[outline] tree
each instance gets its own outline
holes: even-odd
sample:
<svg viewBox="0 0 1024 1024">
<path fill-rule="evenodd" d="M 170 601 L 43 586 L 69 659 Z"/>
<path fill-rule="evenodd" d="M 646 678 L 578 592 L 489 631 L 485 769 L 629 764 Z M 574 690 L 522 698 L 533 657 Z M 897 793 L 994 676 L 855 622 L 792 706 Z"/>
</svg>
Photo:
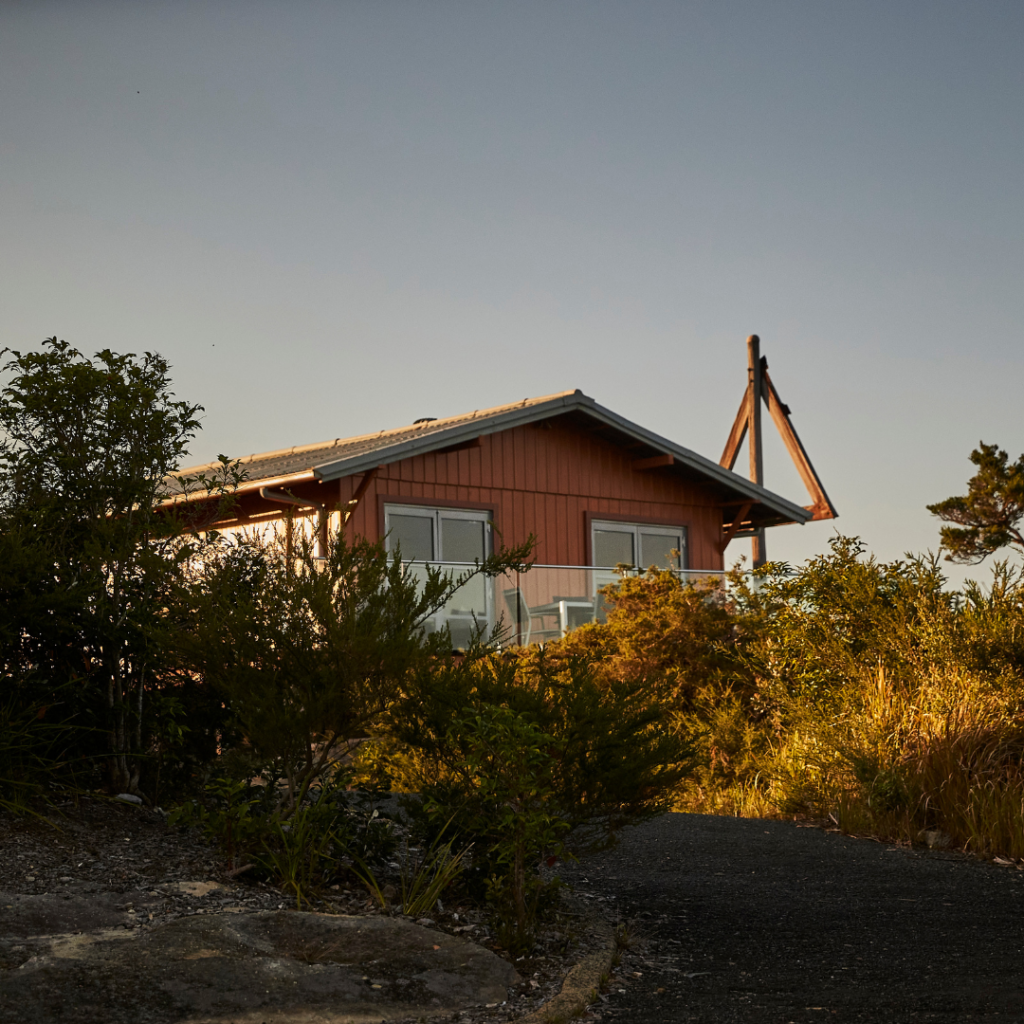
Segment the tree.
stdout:
<svg viewBox="0 0 1024 1024">
<path fill-rule="evenodd" d="M 290 547 L 279 538 L 266 540 L 257 534 L 241 534 L 203 563 L 195 580 L 191 626 L 180 642 L 197 675 L 224 694 L 248 749 L 279 778 L 287 780 L 287 811 L 296 808 L 313 782 L 349 752 L 348 741 L 366 736 L 369 728 L 399 696 L 416 670 L 432 672 L 453 655 L 448 628 L 428 634 L 423 627 L 470 578 L 480 573 L 490 576 L 522 570 L 533 541 L 502 553 L 455 577 L 428 565 L 422 575 L 409 572 L 397 552 L 389 555 L 382 544 L 358 538 L 349 541 L 342 527 L 329 535 L 325 556 L 318 558 L 313 538 L 301 531 Z M 483 635 L 464 657 L 474 658 L 487 648 Z"/>
<path fill-rule="evenodd" d="M 989 555 L 1005 547 L 1013 547 L 1024 553 L 1024 535 L 1020 526 L 1024 513 L 1024 454 L 1014 463 L 1010 463 L 1006 451 L 980 441 L 980 447 L 971 452 L 970 459 L 978 469 L 968 483 L 968 495 L 955 497 L 927 506 L 928 510 L 945 522 L 955 525 L 941 527 L 941 545 L 947 552 L 947 561 L 976 565 Z"/>
<path fill-rule="evenodd" d="M 0 669 L 10 687 L 33 685 L 38 690 L 61 690 L 72 684 L 79 707 L 108 738 L 108 782 L 114 791 L 137 792 L 145 737 L 146 693 L 161 663 L 160 625 L 165 616 L 170 579 L 181 562 L 180 541 L 171 521 L 157 509 L 162 479 L 173 472 L 198 428 L 199 406 L 173 399 L 166 360 L 152 352 L 140 356 L 103 350 L 90 359 L 54 336 L 38 352 L 1 351 L 10 357 L 0 371 L 0 529 L 4 545 L 19 555 L 0 564 L 0 592 L 6 599 L 0 612 Z"/>
</svg>

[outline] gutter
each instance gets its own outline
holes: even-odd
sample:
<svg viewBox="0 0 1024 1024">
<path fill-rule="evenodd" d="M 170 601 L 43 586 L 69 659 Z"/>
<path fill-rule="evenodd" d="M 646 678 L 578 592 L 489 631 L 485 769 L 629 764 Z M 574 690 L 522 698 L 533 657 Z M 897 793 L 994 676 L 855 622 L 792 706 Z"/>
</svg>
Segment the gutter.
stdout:
<svg viewBox="0 0 1024 1024">
<path fill-rule="evenodd" d="M 320 479 L 320 474 L 313 469 L 302 472 L 240 484 L 227 493 L 233 495 L 257 492 L 272 487 L 284 485 L 291 485 Z M 218 496 L 212 492 L 177 493 L 159 501 L 158 507 L 165 507 L 183 503 L 211 500 Z M 301 504 L 317 506 L 317 502 L 307 501 Z"/>
</svg>

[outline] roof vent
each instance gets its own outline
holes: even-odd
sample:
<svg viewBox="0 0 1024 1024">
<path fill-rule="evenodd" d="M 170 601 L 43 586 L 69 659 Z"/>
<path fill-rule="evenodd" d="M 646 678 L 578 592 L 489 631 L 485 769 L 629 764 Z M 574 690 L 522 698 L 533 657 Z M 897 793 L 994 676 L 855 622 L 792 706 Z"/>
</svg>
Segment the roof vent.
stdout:
<svg viewBox="0 0 1024 1024">
<path fill-rule="evenodd" d="M 414 420 L 414 425 L 416 425 L 436 421 L 437 417 L 424 417 Z"/>
</svg>

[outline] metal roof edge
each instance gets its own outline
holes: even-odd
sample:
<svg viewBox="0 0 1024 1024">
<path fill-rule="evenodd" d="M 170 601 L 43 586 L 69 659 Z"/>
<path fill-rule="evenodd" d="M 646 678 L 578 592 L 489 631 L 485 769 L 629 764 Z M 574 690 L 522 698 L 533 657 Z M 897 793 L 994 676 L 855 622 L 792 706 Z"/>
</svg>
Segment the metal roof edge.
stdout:
<svg viewBox="0 0 1024 1024">
<path fill-rule="evenodd" d="M 226 497 L 253 492 L 265 487 L 280 487 L 286 485 L 315 481 L 318 479 L 315 471 L 309 469 L 287 474 L 241 481 L 238 485 L 227 490 L 223 495 L 219 492 L 207 490 L 191 492 L 178 491 L 161 498 L 156 506 L 162 508 L 179 504 L 206 501 L 215 498 Z"/>
<path fill-rule="evenodd" d="M 705 457 L 640 426 L 599 404 L 592 398 L 578 391 L 561 394 L 547 402 L 513 409 L 476 420 L 467 421 L 422 437 L 415 437 L 386 447 L 333 462 L 316 464 L 313 468 L 319 478 L 326 481 L 342 478 L 418 454 L 425 454 L 474 438 L 578 409 L 635 438 L 676 457 L 679 461 L 713 480 L 763 504 L 791 520 L 804 525 L 813 514 L 805 508 L 725 468 Z"/>
<path fill-rule="evenodd" d="M 745 478 L 699 454 L 640 426 L 593 401 L 590 413 L 610 425 L 672 455 L 684 464 L 710 477 L 714 480 L 764 504 L 802 525 L 810 520 L 812 513 L 805 508 Z"/>
<path fill-rule="evenodd" d="M 332 462 L 315 464 L 313 468 L 321 480 L 328 481 L 337 479 L 416 455 L 444 449 L 479 436 L 491 434 L 583 406 L 594 406 L 594 400 L 580 391 L 559 395 L 546 402 L 510 409 L 496 414 L 462 422 L 424 436 L 414 437 L 377 449 Z"/>
</svg>

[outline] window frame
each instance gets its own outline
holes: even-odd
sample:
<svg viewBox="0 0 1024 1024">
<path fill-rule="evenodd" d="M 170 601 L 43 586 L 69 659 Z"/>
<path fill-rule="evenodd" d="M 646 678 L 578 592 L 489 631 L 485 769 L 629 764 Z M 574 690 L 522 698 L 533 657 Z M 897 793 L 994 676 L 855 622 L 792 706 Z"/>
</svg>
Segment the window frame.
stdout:
<svg viewBox="0 0 1024 1024">
<path fill-rule="evenodd" d="M 649 566 L 640 566 L 640 533 L 646 529 L 651 532 L 674 531 L 682 538 L 683 545 L 680 551 L 680 566 L 673 571 L 688 571 L 690 567 L 690 523 L 686 521 L 678 521 L 617 514 L 594 513 L 589 512 L 585 514 L 586 530 L 586 550 L 588 566 L 596 568 L 615 568 L 596 565 L 594 554 L 594 530 L 605 524 L 620 532 L 632 532 L 634 539 L 634 567 L 640 571 L 646 570 Z M 665 565 L 657 568 L 671 568 Z"/>
<path fill-rule="evenodd" d="M 403 558 L 403 566 L 432 565 L 452 567 L 455 572 L 461 567 L 472 567 L 476 562 L 446 560 L 441 546 L 442 534 L 441 521 L 445 518 L 484 523 L 484 559 L 492 555 L 494 544 L 493 512 L 487 507 L 472 508 L 460 503 L 397 500 L 381 501 L 380 506 L 382 540 L 389 555 L 392 553 L 388 543 L 388 523 L 390 514 L 413 516 L 431 520 L 435 557 L 429 560 Z M 477 576 L 482 586 L 483 613 L 450 610 L 450 602 L 431 617 L 427 625 L 432 630 L 447 624 L 453 635 L 453 643 L 463 633 L 483 624 L 485 631 L 492 627 L 497 613 L 493 579 Z"/>
<path fill-rule="evenodd" d="M 494 532 L 493 517 L 489 509 L 475 509 L 458 506 L 452 507 L 427 502 L 413 503 L 394 501 L 382 503 L 383 526 L 382 537 L 389 555 L 391 551 L 388 545 L 389 527 L 389 518 L 391 514 L 408 515 L 431 520 L 434 557 L 428 560 L 418 559 L 403 559 L 403 562 L 421 562 L 446 563 L 454 565 L 473 565 L 474 562 L 456 561 L 445 558 L 442 546 L 441 518 L 448 518 L 485 523 L 483 557 L 487 559 L 493 552 L 493 536 Z"/>
</svg>

